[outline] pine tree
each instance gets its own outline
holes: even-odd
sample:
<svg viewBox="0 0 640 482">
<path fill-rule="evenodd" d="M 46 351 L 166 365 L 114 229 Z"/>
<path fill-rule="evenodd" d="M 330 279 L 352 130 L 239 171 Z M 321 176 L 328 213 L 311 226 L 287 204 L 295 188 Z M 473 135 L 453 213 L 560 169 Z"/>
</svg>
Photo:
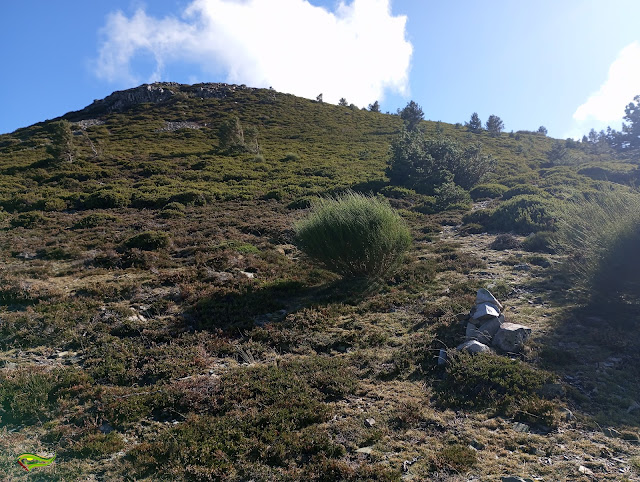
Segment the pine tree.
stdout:
<svg viewBox="0 0 640 482">
<path fill-rule="evenodd" d="M 73 163 L 75 150 L 73 144 L 73 134 L 71 129 L 71 125 L 67 120 L 62 120 L 50 124 L 51 136 L 51 143 L 46 150 L 49 155 L 57 162 L 64 162 Z"/>
<path fill-rule="evenodd" d="M 470 120 L 467 124 L 466 122 L 465 125 L 469 131 L 474 132 L 478 132 L 482 131 L 482 123 L 477 113 L 475 111 L 471 116 Z"/>
<path fill-rule="evenodd" d="M 380 106 L 378 101 L 376 99 L 376 101 L 368 106 L 369 111 L 379 113 L 380 111 Z"/>
<path fill-rule="evenodd" d="M 244 150 L 245 146 L 244 133 L 239 118 L 235 116 L 223 122 L 218 131 L 219 146 L 222 151 L 236 152 Z"/>
<path fill-rule="evenodd" d="M 486 130 L 493 136 L 497 136 L 504 128 L 504 124 L 502 120 L 498 116 L 494 115 L 490 115 L 486 123 Z"/>
<path fill-rule="evenodd" d="M 400 117 L 402 118 L 408 131 L 417 130 L 420 122 L 424 119 L 424 114 L 420 106 L 415 102 L 411 100 L 404 109 L 399 112 Z"/>
<path fill-rule="evenodd" d="M 625 117 L 624 115 L 625 122 L 622 127 L 624 147 L 632 149 L 640 149 L 640 94 L 634 97 L 635 104 L 633 101 L 627 105 L 625 109 Z"/>
</svg>

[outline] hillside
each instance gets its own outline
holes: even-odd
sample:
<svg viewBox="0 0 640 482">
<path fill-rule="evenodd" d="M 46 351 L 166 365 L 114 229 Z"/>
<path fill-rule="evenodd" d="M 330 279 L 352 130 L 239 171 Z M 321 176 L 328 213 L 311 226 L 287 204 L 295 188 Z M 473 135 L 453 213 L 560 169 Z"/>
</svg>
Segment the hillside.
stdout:
<svg viewBox="0 0 640 482">
<path fill-rule="evenodd" d="M 426 480 L 499 480 L 502 475 L 534 480 L 637 480 L 640 476 L 640 382 L 635 372 L 639 357 L 637 258 L 633 245 L 622 245 L 600 299 L 576 287 L 562 255 L 527 234 L 555 229 L 563 220 L 563 203 L 577 193 L 631 192 L 639 177 L 638 159 L 620 159 L 606 149 L 561 141 L 532 133 L 469 133 L 464 127 L 423 120 L 419 128 L 428 136 L 445 135 L 466 146 L 478 142 L 496 161 L 496 169 L 483 180 L 487 193 L 472 190 L 474 203 L 438 207 L 439 200 L 390 183 L 385 173 L 391 142 L 403 127 L 401 117 L 311 101 L 271 90 L 221 84 L 184 85 L 165 83 L 118 92 L 82 110 L 0 136 L 0 381 L 0 473 L 4 480 L 25 480 L 29 476 L 15 461 L 24 452 L 57 457 L 52 465 L 33 469 L 47 480 Z M 294 247 L 293 223 L 307 214 L 311 198 L 348 189 L 385 196 L 410 226 L 414 242 L 408 259 L 391 279 L 362 291 L 313 264 Z M 506 320 L 531 326 L 533 333 L 521 355 L 459 357 L 445 367 L 437 365 L 439 349 L 456 347 L 466 335 L 455 314 L 468 312 L 480 287 L 488 287 L 505 306 Z M 244 149 L 222 146 L 221 129 L 236 117 L 244 132 Z M 506 249 L 491 249 L 496 237 L 510 231 L 515 244 Z M 517 223 L 508 207 L 523 203 Z M 532 207 L 549 210 L 536 218 Z"/>
</svg>

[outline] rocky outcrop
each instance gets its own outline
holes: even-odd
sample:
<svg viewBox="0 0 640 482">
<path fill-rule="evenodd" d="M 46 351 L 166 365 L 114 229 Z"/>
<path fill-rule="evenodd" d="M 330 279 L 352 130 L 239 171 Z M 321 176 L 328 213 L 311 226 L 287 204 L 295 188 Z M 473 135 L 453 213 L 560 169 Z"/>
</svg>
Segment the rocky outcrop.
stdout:
<svg viewBox="0 0 640 482">
<path fill-rule="evenodd" d="M 180 96 L 198 98 L 217 98 L 222 99 L 239 90 L 260 90 L 241 85 L 236 85 L 221 83 L 208 83 L 193 85 L 186 85 L 173 82 L 159 82 L 151 84 L 144 84 L 134 88 L 121 91 L 116 91 L 103 99 L 97 100 L 82 110 L 71 113 L 66 116 L 71 120 L 86 118 L 90 116 L 98 116 L 115 112 L 122 112 L 135 105 L 146 103 L 161 103 L 171 100 Z"/>
<path fill-rule="evenodd" d="M 102 111 L 106 113 L 119 112 L 123 111 L 132 106 L 143 103 L 159 103 L 171 99 L 175 94 L 180 84 L 174 83 L 156 83 L 154 84 L 144 84 L 135 88 L 122 91 L 117 91 L 101 100 L 95 100 L 87 109 L 93 111 Z"/>
</svg>

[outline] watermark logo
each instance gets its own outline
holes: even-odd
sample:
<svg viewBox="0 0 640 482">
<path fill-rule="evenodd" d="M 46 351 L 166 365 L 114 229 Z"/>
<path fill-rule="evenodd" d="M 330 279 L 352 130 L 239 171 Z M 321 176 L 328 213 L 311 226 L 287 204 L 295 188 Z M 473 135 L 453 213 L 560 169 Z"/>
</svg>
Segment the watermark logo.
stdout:
<svg viewBox="0 0 640 482">
<path fill-rule="evenodd" d="M 18 462 L 25 470 L 30 471 L 32 468 L 50 465 L 56 457 L 55 455 L 50 458 L 45 458 L 38 455 L 28 453 L 24 453 L 17 458 Z"/>
</svg>

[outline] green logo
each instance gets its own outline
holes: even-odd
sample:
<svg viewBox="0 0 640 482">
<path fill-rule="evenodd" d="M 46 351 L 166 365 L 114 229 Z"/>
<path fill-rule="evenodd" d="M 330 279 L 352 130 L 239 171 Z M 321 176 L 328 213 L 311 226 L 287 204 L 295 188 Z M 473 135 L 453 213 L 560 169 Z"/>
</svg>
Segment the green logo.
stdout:
<svg viewBox="0 0 640 482">
<path fill-rule="evenodd" d="M 37 455 L 28 453 L 24 453 L 17 458 L 18 462 L 25 470 L 30 471 L 33 467 L 48 466 L 53 462 L 56 457 L 55 455 L 52 457 L 47 459 Z"/>
</svg>

